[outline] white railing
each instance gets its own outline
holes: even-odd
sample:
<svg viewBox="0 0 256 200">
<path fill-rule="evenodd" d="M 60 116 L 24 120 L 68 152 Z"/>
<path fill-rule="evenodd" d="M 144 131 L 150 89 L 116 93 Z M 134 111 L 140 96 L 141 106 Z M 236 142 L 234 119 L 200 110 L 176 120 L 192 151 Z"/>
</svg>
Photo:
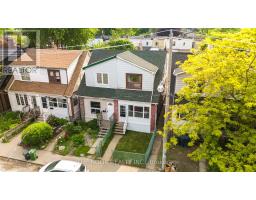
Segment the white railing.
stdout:
<svg viewBox="0 0 256 200">
<path fill-rule="evenodd" d="M 125 134 L 128 124 L 128 116 L 127 114 L 123 127 L 123 134 Z"/>
</svg>

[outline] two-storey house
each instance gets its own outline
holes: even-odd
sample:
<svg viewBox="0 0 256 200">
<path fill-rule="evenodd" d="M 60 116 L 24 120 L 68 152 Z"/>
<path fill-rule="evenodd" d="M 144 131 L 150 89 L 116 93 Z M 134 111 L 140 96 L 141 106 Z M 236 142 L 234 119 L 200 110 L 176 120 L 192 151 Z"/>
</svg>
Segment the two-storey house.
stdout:
<svg viewBox="0 0 256 200">
<path fill-rule="evenodd" d="M 81 83 L 77 93 L 80 97 L 81 118 L 87 121 L 98 117 L 96 116 L 101 113 L 103 120 L 110 120 L 113 116 L 118 124 L 122 125 L 126 124 L 127 129 L 137 131 L 150 133 L 156 128 L 157 108 L 159 103 L 160 93 L 157 92 L 157 85 L 161 82 L 165 65 L 166 57 L 166 52 L 146 51 L 131 51 L 109 50 L 97 50 L 93 51 L 90 59 L 88 65 L 84 67 L 85 75 Z"/>
<path fill-rule="evenodd" d="M 72 120 L 80 116 L 78 103 L 78 99 L 72 94 L 77 90 L 83 75 L 82 67 L 87 64 L 88 60 L 87 53 L 79 50 L 40 49 L 27 49 L 20 57 L 9 64 L 10 69 L 12 69 L 13 76 L 7 89 L 12 111 L 27 111 L 36 108 L 40 111 L 41 115 L 45 120 L 50 115 L 51 115 Z"/>
</svg>

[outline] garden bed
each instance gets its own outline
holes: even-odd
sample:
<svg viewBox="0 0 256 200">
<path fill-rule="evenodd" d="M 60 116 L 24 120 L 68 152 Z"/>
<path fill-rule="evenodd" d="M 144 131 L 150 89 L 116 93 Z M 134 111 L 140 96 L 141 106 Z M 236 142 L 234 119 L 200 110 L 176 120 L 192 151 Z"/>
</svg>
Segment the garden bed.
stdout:
<svg viewBox="0 0 256 200">
<path fill-rule="evenodd" d="M 65 133 L 64 136 L 59 137 L 55 146 L 54 151 L 56 153 L 62 155 L 74 155 L 79 157 L 83 157 L 88 155 L 87 153 L 95 141 L 97 137 L 99 130 L 99 128 L 96 120 L 93 120 L 89 122 L 84 122 L 80 121 L 71 123 L 68 123 L 64 128 Z"/>
<path fill-rule="evenodd" d="M 4 136 L 4 135 L 7 131 L 15 128 L 22 123 L 21 117 L 21 113 L 19 112 L 8 112 L 0 114 L 0 138 Z"/>
<path fill-rule="evenodd" d="M 139 132 L 131 131 L 127 131 L 125 135 L 121 138 L 114 152 L 113 153 L 112 158 L 114 162 L 142 167 L 145 167 L 149 157 L 152 150 L 153 143 L 155 138 L 155 133 L 153 134 Z"/>
</svg>

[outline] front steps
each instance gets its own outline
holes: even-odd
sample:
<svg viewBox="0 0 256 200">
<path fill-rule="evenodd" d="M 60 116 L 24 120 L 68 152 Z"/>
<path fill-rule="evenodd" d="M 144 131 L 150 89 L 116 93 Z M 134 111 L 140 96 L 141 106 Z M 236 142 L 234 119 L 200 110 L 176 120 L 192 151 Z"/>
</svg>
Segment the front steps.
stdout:
<svg viewBox="0 0 256 200">
<path fill-rule="evenodd" d="M 115 122 L 114 130 L 114 134 L 121 135 L 123 135 L 123 123 L 121 122 L 117 122 L 116 124 Z M 98 137 L 99 135 L 99 137 L 103 137 L 107 134 L 108 130 L 108 128 L 101 127 L 100 130 Z"/>
</svg>

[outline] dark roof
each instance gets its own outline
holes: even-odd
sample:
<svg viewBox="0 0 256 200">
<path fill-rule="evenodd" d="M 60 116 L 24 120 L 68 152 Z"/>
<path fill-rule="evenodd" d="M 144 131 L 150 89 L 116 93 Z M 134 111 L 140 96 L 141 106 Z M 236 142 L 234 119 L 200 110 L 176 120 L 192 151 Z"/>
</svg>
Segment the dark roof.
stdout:
<svg viewBox="0 0 256 200">
<path fill-rule="evenodd" d="M 151 91 L 138 91 L 122 89 L 101 88 L 91 87 L 85 85 L 84 77 L 81 83 L 77 92 L 78 95 L 83 96 L 97 97 L 117 99 L 127 100 L 134 101 L 149 102 L 158 103 L 159 98 L 160 94 L 158 93 L 157 88 L 162 78 L 165 62 L 166 52 L 162 51 L 130 51 L 134 54 L 158 67 L 158 70 L 155 76 L 153 96 Z M 90 60 L 88 64 L 91 64 L 114 56 L 127 50 L 96 50 L 92 52 Z M 151 99 L 152 96 L 152 101 Z"/>
<path fill-rule="evenodd" d="M 186 60 L 187 60 L 188 55 L 192 53 L 189 52 L 173 52 L 172 55 L 172 61 L 171 78 L 171 82 L 170 91 L 172 95 L 174 95 L 175 89 L 176 80 L 176 76 L 173 73 L 176 67 L 177 68 L 180 66 L 176 63 L 178 62 L 181 62 L 182 63 Z"/>
</svg>

